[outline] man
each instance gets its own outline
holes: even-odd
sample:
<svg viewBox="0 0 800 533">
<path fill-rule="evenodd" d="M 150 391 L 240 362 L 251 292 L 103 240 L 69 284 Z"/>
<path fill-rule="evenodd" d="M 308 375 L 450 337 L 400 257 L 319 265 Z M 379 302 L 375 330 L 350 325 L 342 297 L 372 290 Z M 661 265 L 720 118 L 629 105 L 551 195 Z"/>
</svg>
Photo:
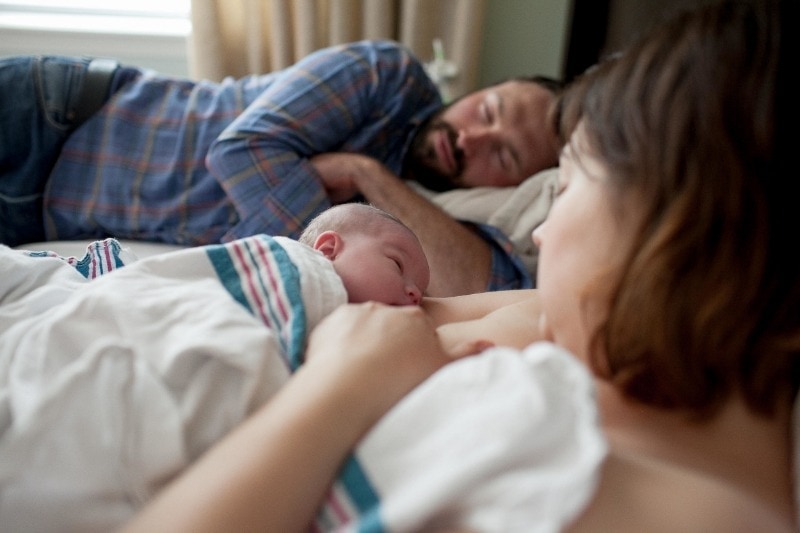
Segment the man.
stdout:
<svg viewBox="0 0 800 533">
<path fill-rule="evenodd" d="M 0 214 L 2 242 L 13 245 L 38 240 L 114 237 L 192 245 L 223 241 L 258 233 L 296 237 L 309 220 L 331 205 L 361 198 L 399 217 L 417 233 L 434 270 L 429 294 L 442 295 L 530 286 L 530 276 L 507 249 L 503 236 L 488 226 L 462 225 L 414 192 L 401 178 L 417 178 L 428 187 L 492 185 L 515 185 L 537 171 L 557 163 L 556 142 L 545 122 L 552 92 L 541 84 L 513 80 L 473 93 L 444 108 L 436 88 L 412 53 L 392 42 L 361 42 L 319 50 L 283 71 L 219 83 L 169 78 L 131 68 L 65 58 L 13 58 L 0 62 L 0 89 L 7 95 L 0 118 Z M 46 141 L 31 144 L 31 131 Z"/>
</svg>

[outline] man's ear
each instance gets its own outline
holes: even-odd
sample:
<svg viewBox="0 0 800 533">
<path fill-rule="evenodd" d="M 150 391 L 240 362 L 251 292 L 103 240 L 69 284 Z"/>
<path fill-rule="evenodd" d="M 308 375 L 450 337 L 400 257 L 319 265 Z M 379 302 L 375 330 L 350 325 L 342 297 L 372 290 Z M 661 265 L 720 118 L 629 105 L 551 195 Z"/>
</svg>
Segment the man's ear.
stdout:
<svg viewBox="0 0 800 533">
<path fill-rule="evenodd" d="M 334 260 L 340 252 L 343 245 L 343 241 L 339 233 L 331 229 L 320 234 L 316 239 L 313 246 L 314 249 L 320 251 L 324 256 L 330 260 Z"/>
</svg>

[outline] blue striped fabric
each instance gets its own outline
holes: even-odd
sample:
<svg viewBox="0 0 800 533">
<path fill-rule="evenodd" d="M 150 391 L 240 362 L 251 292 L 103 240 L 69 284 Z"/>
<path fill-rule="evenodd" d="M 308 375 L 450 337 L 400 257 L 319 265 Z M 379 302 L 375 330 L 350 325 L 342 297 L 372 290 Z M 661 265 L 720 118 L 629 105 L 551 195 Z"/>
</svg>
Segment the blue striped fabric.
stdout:
<svg viewBox="0 0 800 533">
<path fill-rule="evenodd" d="M 206 253 L 220 281 L 233 298 L 278 335 L 282 353 L 289 368 L 294 371 L 302 364 L 307 333 L 307 324 L 298 271 L 285 250 L 269 236 L 262 235 L 234 241 L 223 245 L 206 246 Z"/>
<path fill-rule="evenodd" d="M 94 279 L 125 265 L 125 261 L 122 256 L 123 252 L 122 247 L 116 239 L 109 238 L 101 241 L 96 241 L 89 244 L 85 255 L 79 258 L 74 256 L 64 257 L 55 252 L 46 250 L 42 251 L 26 251 L 25 253 L 32 257 L 54 257 L 62 260 L 73 267 L 87 279 Z"/>
<path fill-rule="evenodd" d="M 296 236 L 309 220 L 331 204 L 308 158 L 316 154 L 336 151 L 360 153 L 375 157 L 399 174 L 405 149 L 417 127 L 442 105 L 436 87 L 408 50 L 391 42 L 361 42 L 320 50 L 281 72 L 216 83 L 176 79 L 145 73 L 122 87 L 103 108 L 70 136 L 50 177 L 45 200 L 45 222 L 48 240 L 108 236 L 191 245 L 214 243 L 257 234 Z"/>
<path fill-rule="evenodd" d="M 286 363 L 293 372 L 302 364 L 306 337 L 306 320 L 298 270 L 283 247 L 269 236 L 262 235 L 235 241 L 223 245 L 207 246 L 206 253 L 220 281 L 234 299 L 271 329 L 278 333 Z M 324 531 L 347 524 L 358 524 L 358 530 L 367 533 L 378 533 L 384 530 L 379 513 L 379 498 L 369 479 L 355 458 L 351 454 L 340 472 L 334 486 L 320 512 L 317 524 Z"/>
</svg>

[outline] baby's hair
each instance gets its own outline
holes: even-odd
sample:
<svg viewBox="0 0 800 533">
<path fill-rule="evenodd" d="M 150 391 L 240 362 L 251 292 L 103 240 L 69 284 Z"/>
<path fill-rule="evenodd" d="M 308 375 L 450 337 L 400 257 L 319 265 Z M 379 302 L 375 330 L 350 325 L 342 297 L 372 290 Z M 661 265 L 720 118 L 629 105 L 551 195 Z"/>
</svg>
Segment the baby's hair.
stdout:
<svg viewBox="0 0 800 533">
<path fill-rule="evenodd" d="M 297 240 L 311 247 L 321 233 L 332 230 L 342 234 L 353 231 L 371 234 L 378 233 L 379 223 L 387 220 L 397 224 L 413 234 L 410 228 L 393 215 L 372 205 L 363 203 L 348 203 L 337 205 L 329 208 L 310 221 Z"/>
</svg>

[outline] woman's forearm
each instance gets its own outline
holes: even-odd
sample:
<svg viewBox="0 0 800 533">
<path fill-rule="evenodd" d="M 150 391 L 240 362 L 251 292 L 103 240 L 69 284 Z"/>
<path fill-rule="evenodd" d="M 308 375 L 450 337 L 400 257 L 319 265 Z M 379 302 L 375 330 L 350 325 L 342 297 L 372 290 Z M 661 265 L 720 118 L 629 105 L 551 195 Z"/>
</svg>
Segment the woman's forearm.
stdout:
<svg viewBox="0 0 800 533">
<path fill-rule="evenodd" d="M 126 531 L 246 531 L 252 529 L 287 532 L 306 530 L 346 453 L 353 448 L 368 424 L 362 421 L 346 420 L 358 412 L 342 389 L 301 368 L 292 379 L 274 398 L 206 454 L 159 495 L 128 527 Z"/>
<path fill-rule="evenodd" d="M 406 394 L 454 357 L 469 355 L 479 348 L 446 354 L 428 316 L 416 306 L 392 307 L 369 303 L 341 306 L 315 328 L 309 340 L 305 363 L 270 401 L 211 449 L 158 495 L 128 526 L 128 531 L 275 531 L 286 532 L 306 530 L 344 459 L 373 424 Z"/>
</svg>

